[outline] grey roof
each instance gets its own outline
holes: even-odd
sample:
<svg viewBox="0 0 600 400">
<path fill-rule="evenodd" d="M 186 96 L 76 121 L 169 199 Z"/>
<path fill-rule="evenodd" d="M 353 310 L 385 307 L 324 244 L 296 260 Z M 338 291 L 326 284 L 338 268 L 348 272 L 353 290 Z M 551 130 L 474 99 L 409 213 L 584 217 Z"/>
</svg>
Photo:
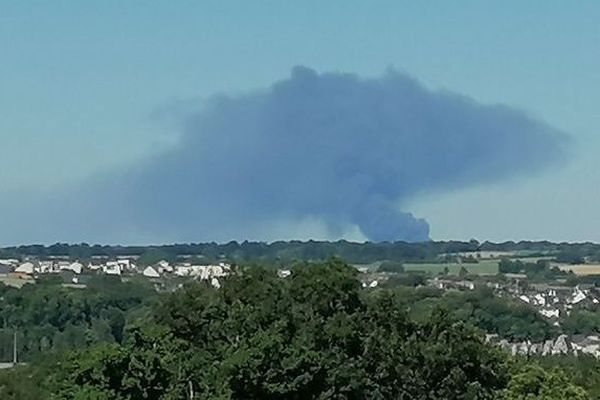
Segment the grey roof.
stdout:
<svg viewBox="0 0 600 400">
<path fill-rule="evenodd" d="M 13 268 L 10 266 L 5 265 L 1 264 L 0 265 L 0 274 L 7 274 L 13 271 Z"/>
</svg>

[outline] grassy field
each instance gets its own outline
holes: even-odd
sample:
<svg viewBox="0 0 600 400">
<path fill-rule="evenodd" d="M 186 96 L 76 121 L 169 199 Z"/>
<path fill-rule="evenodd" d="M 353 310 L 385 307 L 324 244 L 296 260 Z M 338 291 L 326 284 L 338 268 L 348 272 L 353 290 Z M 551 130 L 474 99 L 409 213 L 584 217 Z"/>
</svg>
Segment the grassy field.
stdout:
<svg viewBox="0 0 600 400">
<path fill-rule="evenodd" d="M 472 263 L 465 263 L 461 264 L 455 263 L 411 263 L 403 264 L 405 271 L 421 271 L 435 275 L 439 274 L 447 267 L 450 274 L 457 275 L 462 267 L 465 267 L 468 272 L 475 275 L 495 275 L 498 271 L 499 260 L 483 260 L 478 263 L 470 264 Z"/>
<path fill-rule="evenodd" d="M 35 283 L 35 281 L 33 280 L 28 280 L 11 277 L 5 276 L 1 276 L 0 278 L 0 282 L 8 286 L 17 287 L 15 288 L 20 288 L 24 285 L 30 283 Z"/>
<path fill-rule="evenodd" d="M 577 264 L 573 265 L 560 265 L 559 268 L 564 271 L 571 271 L 577 275 L 600 275 L 600 264 Z"/>
</svg>

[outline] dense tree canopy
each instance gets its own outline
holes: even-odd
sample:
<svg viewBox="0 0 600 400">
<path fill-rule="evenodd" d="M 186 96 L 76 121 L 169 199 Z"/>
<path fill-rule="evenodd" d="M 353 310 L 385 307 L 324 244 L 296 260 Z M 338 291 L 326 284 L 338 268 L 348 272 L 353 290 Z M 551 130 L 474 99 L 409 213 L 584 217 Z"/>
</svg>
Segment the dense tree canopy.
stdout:
<svg viewBox="0 0 600 400">
<path fill-rule="evenodd" d="M 534 364 L 527 364 L 514 374 L 507 388 L 503 393 L 503 400 L 556 400 L 560 399 L 571 400 L 588 400 L 589 397 L 585 390 L 577 386 L 570 382 L 564 373 L 557 369 L 547 370 Z"/>
<path fill-rule="evenodd" d="M 96 343 L 122 341 L 126 322 L 126 316 L 133 317 L 136 312 L 143 312 L 144 307 L 148 308 L 153 299 L 157 297 L 155 290 L 148 281 L 123 282 L 116 276 L 94 276 L 85 290 L 63 287 L 59 278 L 57 283 L 54 278 L 41 281 L 34 285 L 26 285 L 19 289 L 0 284 L 0 362 L 12 360 L 12 343 L 14 330 L 18 333 L 19 359 L 23 361 L 30 361 L 41 353 L 56 350 L 78 349 Z"/>
</svg>

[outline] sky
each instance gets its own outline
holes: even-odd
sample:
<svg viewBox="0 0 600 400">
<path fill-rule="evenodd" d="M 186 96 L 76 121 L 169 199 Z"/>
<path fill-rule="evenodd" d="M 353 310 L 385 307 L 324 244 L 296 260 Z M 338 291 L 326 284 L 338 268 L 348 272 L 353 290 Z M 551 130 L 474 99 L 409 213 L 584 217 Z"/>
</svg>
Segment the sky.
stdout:
<svg viewBox="0 0 600 400">
<path fill-rule="evenodd" d="M 540 170 L 519 172 L 505 179 L 416 193 L 403 199 L 402 210 L 429 221 L 431 239 L 442 239 L 600 241 L 600 158 L 596 157 L 600 143 L 600 111 L 600 53 L 595 50 L 600 39 L 600 3 L 592 1 L 497 1 L 419 1 L 305 1 L 301 2 L 183 1 L 107 1 L 99 2 L 51 1 L 0 1 L 0 198 L 41 197 L 65 190 L 91 190 L 84 184 L 106 174 L 127 171 L 178 145 L 183 134 L 181 116 L 216 95 L 245 96 L 289 77 L 293 66 L 302 65 L 320 73 L 351 73 L 363 78 L 377 78 L 391 69 L 412 77 L 431 90 L 456 92 L 480 104 L 503 104 L 568 135 L 573 141 L 567 160 Z M 175 237 L 95 236 L 83 230 L 79 239 L 59 228 L 40 231 L 37 210 L 7 206 L 0 213 L 0 243 L 101 240 L 105 242 L 179 239 Z M 334 238 L 340 235 L 322 226 L 321 221 L 272 221 L 267 232 L 247 234 L 253 239 L 297 238 Z M 361 233 L 343 235 L 360 239 Z"/>
</svg>

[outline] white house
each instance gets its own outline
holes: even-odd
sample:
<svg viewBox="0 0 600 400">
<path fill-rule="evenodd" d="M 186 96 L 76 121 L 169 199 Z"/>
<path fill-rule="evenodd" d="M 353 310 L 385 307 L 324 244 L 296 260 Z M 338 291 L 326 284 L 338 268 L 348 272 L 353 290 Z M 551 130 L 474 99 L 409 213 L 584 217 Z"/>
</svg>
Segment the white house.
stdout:
<svg viewBox="0 0 600 400">
<path fill-rule="evenodd" d="M 212 278 L 211 280 L 211 284 L 214 288 L 219 289 L 221 286 L 217 278 Z"/>
<path fill-rule="evenodd" d="M 88 263 L 88 268 L 93 271 L 96 271 L 104 268 L 103 267 L 101 264 L 96 264 L 90 263 L 89 265 Z"/>
<path fill-rule="evenodd" d="M 558 318 L 559 316 L 559 310 L 557 309 L 541 309 L 543 310 L 539 310 L 540 314 L 541 314 L 547 318 Z"/>
<path fill-rule="evenodd" d="M 526 296 L 524 295 L 520 295 L 519 298 L 520 299 L 525 302 L 528 303 L 530 303 L 530 299 Z"/>
<path fill-rule="evenodd" d="M 160 277 L 160 275 L 153 267 L 149 266 L 145 268 L 142 274 L 147 277 L 152 278 L 156 278 Z"/>
<path fill-rule="evenodd" d="M 192 269 L 190 266 L 177 266 L 175 269 L 175 274 L 182 277 L 191 275 Z"/>
<path fill-rule="evenodd" d="M 77 262 L 73 262 L 73 263 L 66 265 L 61 265 L 60 268 L 61 271 L 71 271 L 75 273 L 76 274 L 81 274 L 83 267 L 83 265 Z"/>
<path fill-rule="evenodd" d="M 119 264 L 121 271 L 126 270 L 130 270 L 135 269 L 135 265 L 128 259 L 118 259 L 117 262 Z"/>
<path fill-rule="evenodd" d="M 287 269 L 281 269 L 277 271 L 277 273 L 280 278 L 285 278 L 291 275 L 291 270 Z"/>
<path fill-rule="evenodd" d="M 119 262 L 113 261 L 108 261 L 103 267 L 103 272 L 108 275 L 121 275 L 121 266 Z"/>
<path fill-rule="evenodd" d="M 165 260 L 161 260 L 156 264 L 159 273 L 162 272 L 173 272 L 173 267 Z"/>
<path fill-rule="evenodd" d="M 570 302 L 574 304 L 576 304 L 580 302 L 586 298 L 587 297 L 586 294 L 577 287 L 576 287 L 575 291 L 574 291 L 572 299 L 570 299 Z"/>
<path fill-rule="evenodd" d="M 50 273 L 54 272 L 54 263 L 51 261 L 41 261 L 39 264 L 39 272 L 42 273 Z"/>
<path fill-rule="evenodd" d="M 28 274 L 33 274 L 35 268 L 33 263 L 29 262 L 27 262 L 20 264 L 15 270 L 15 272 L 23 273 Z"/>
</svg>

